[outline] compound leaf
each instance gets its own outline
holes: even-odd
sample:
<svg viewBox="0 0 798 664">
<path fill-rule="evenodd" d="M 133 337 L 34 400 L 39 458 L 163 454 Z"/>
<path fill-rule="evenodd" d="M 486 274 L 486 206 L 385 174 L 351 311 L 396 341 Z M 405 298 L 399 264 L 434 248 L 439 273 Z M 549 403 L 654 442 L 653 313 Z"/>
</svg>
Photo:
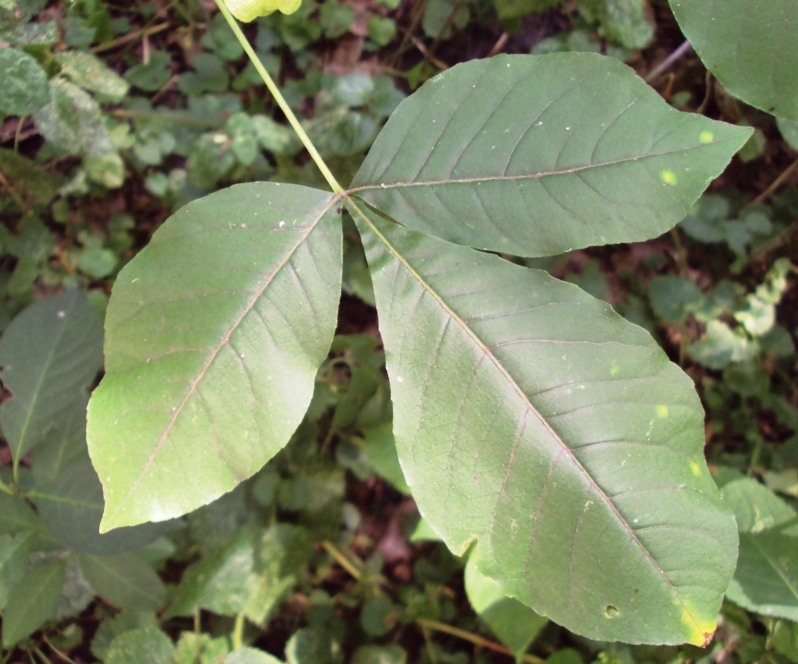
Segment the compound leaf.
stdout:
<svg viewBox="0 0 798 664">
<path fill-rule="evenodd" d="M 3 367 L 2 379 L 5 386 L 13 395 L 0 406 L 0 423 L 17 465 L 24 454 L 57 433 L 64 425 L 75 417 L 84 418 L 87 389 L 102 365 L 102 328 L 99 318 L 84 293 L 78 289 L 73 289 L 35 303 L 26 309 L 11 322 L 0 340 L 0 363 Z"/>
<path fill-rule="evenodd" d="M 215 499 L 260 469 L 288 440 L 301 421 L 312 396 L 317 369 L 329 351 L 337 319 L 337 304 L 341 286 L 342 238 L 333 195 L 301 186 L 256 183 L 237 185 L 185 206 L 162 225 L 146 248 L 120 272 L 106 314 L 106 375 L 90 400 L 88 423 L 89 452 L 102 482 L 106 505 L 101 530 L 176 517 Z"/>
<path fill-rule="evenodd" d="M 670 0 L 670 5 L 683 32 L 706 66 L 731 94 L 760 109 L 790 120 L 798 121 L 798 50 L 795 46 L 795 35 L 798 30 L 798 7 L 794 0 Z"/>
<path fill-rule="evenodd" d="M 749 137 L 751 129 L 719 123 L 700 116 L 677 112 L 621 62 L 594 54 L 561 53 L 542 56 L 502 56 L 460 64 L 432 79 L 400 105 L 376 140 L 353 183 L 351 191 L 406 226 L 463 245 L 527 256 L 555 255 L 584 246 L 642 240 L 658 236 L 684 218 L 699 195 Z"/>
<path fill-rule="evenodd" d="M 691 380 L 670 362 L 648 333 L 617 316 L 607 304 L 540 271 L 518 267 L 500 259 L 407 230 L 362 210 L 358 220 L 374 284 L 394 408 L 394 434 L 404 474 L 422 515 L 455 553 L 462 554 L 476 539 L 482 571 L 497 580 L 506 593 L 567 628 L 594 639 L 644 643 L 704 643 L 714 632 L 718 607 L 736 565 L 737 534 L 733 516 L 723 504 L 703 458 L 703 412 Z"/>
</svg>

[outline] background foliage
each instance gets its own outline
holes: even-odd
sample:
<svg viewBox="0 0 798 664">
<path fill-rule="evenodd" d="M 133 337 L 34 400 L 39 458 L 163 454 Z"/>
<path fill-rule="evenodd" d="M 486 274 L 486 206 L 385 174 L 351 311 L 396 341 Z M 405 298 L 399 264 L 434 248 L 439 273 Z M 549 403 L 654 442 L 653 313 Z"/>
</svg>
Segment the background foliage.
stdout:
<svg viewBox="0 0 798 664">
<path fill-rule="evenodd" d="M 344 296 L 332 351 L 316 377 L 311 406 L 288 447 L 254 477 L 214 503 L 176 521 L 97 534 L 103 504 L 100 483 L 85 453 L 85 407 L 102 365 L 102 321 L 113 278 L 173 209 L 228 184 L 260 180 L 324 186 L 213 5 L 183 1 L 117 4 L 93 1 L 0 0 L 0 110 L 5 114 L 0 134 L 0 249 L 0 360 L 7 395 L 0 409 L 3 438 L 0 503 L 0 604 L 4 661 L 145 662 L 467 662 L 552 660 L 552 664 L 711 661 L 798 662 L 797 548 L 798 446 L 795 259 L 797 206 L 795 117 L 767 115 L 772 106 L 718 69 L 716 82 L 691 53 L 649 81 L 671 105 L 757 129 L 745 149 L 672 234 L 645 243 L 576 251 L 551 259 L 515 259 L 582 287 L 649 331 L 695 380 L 707 412 L 706 451 L 714 479 L 737 519 L 741 557 L 715 639 L 708 649 L 623 646 L 578 638 L 503 595 L 467 556 L 458 560 L 420 522 L 397 461 L 391 430 L 391 404 L 373 306 L 374 295 L 356 232 L 344 225 Z M 645 76 L 681 44 L 680 25 L 710 70 L 715 64 L 689 26 L 691 2 L 673 2 L 678 24 L 665 3 L 636 0 L 550 0 L 330 2 L 304 4 L 295 15 L 260 18 L 246 33 L 338 178 L 351 180 L 382 124 L 406 95 L 447 65 L 496 53 L 591 51 L 616 56 Z M 795 50 L 772 40 L 784 59 Z"/>
</svg>

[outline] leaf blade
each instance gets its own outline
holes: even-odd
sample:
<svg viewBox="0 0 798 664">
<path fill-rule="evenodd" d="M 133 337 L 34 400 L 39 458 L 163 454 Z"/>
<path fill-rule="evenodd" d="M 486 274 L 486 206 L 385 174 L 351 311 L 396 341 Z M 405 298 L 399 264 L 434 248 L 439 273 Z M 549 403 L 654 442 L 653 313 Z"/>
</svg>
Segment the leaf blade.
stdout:
<svg viewBox="0 0 798 664">
<path fill-rule="evenodd" d="M 88 386 L 102 366 L 102 328 L 98 317 L 85 294 L 78 289 L 74 289 L 35 303 L 26 309 L 12 321 L 0 340 L 0 362 L 3 366 L 3 383 L 14 395 L 0 406 L 0 424 L 12 450 L 15 464 L 27 452 L 44 442 L 47 436 L 62 429 L 64 420 L 75 418 L 75 412 L 84 409 Z"/>
<path fill-rule="evenodd" d="M 5 647 L 11 647 L 41 627 L 53 614 L 66 577 L 66 560 L 43 563 L 29 569 L 22 580 L 11 593 L 3 615 L 2 636 Z"/>
<path fill-rule="evenodd" d="M 791 0 L 728 0 L 671 0 L 670 5 L 683 32 L 707 67 L 731 94 L 762 110 L 793 121 L 798 121 L 798 97 L 794 94 L 798 84 L 798 50 L 794 48 L 795 32 L 798 22 L 798 9 Z"/>
<path fill-rule="evenodd" d="M 669 361 L 647 333 L 615 316 L 607 305 L 543 274 L 393 226 L 368 213 L 368 222 L 358 221 L 373 277 L 395 412 L 394 430 L 402 468 L 422 514 L 455 553 L 462 553 L 476 539 L 488 572 L 510 595 L 568 628 L 593 638 L 652 643 L 703 642 L 714 630 L 716 612 L 734 568 L 737 534 L 732 516 L 720 501 L 703 459 L 703 413 L 690 381 Z M 534 355 L 510 348 L 531 339 L 507 337 L 526 329 L 541 335 Z M 655 487 L 646 486 L 645 470 L 655 468 L 661 482 Z M 576 324 L 572 312 L 591 317 Z M 675 548 L 673 531 L 685 531 Z M 623 396 L 635 386 L 635 399 Z M 567 363 L 562 347 L 573 356 Z"/>
<path fill-rule="evenodd" d="M 349 189 L 409 228 L 472 247 L 528 256 L 554 255 L 579 247 L 647 239 L 662 234 L 682 219 L 711 179 L 720 173 L 752 131 L 673 110 L 624 64 L 594 54 L 561 53 L 544 56 L 502 56 L 458 65 L 435 78 L 402 103 L 381 132 Z"/>
<path fill-rule="evenodd" d="M 728 598 L 735 603 L 747 609 L 767 616 L 780 617 L 795 621 L 798 620 L 798 575 L 796 571 L 798 560 L 796 553 L 796 539 L 776 531 L 766 531 L 758 533 L 740 533 L 740 560 L 733 580 L 728 590 Z"/>
<path fill-rule="evenodd" d="M 316 370 L 329 351 L 337 318 L 337 295 L 340 291 L 342 240 L 332 194 L 293 185 L 257 183 L 234 186 L 184 207 L 163 224 L 148 246 L 120 274 L 107 312 L 106 376 L 90 400 L 88 424 L 89 450 L 103 485 L 106 507 L 101 530 L 172 518 L 209 502 L 253 474 L 284 445 L 303 418 L 313 390 Z M 129 438 L 123 447 L 117 443 L 125 434 Z"/>
</svg>

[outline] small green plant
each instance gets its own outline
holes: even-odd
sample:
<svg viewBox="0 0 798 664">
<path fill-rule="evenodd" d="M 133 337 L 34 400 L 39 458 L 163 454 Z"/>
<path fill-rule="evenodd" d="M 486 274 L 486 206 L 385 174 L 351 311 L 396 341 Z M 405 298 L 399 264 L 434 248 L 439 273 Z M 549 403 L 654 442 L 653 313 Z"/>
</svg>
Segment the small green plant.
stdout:
<svg viewBox="0 0 798 664">
<path fill-rule="evenodd" d="M 339 185 L 259 62 L 252 59 L 334 192 L 270 183 L 241 184 L 195 202 L 175 214 L 118 277 L 106 318 L 106 375 L 90 401 L 88 446 L 105 491 L 103 530 L 176 517 L 211 501 L 256 472 L 288 442 L 310 403 L 316 372 L 328 353 L 335 326 L 341 271 L 341 213 L 348 210 L 358 227 L 371 270 L 391 384 L 396 444 L 407 482 L 427 522 L 456 554 L 476 543 L 480 569 L 498 581 L 504 592 L 579 633 L 595 638 L 654 643 L 705 642 L 714 632 L 716 610 L 735 565 L 736 530 L 703 461 L 702 411 L 691 384 L 647 335 L 580 290 L 485 252 L 544 257 L 580 247 L 654 237 L 674 226 L 747 138 L 751 131 L 672 110 L 623 64 L 592 54 L 500 57 L 457 66 L 427 83 L 394 112 L 347 191 Z M 219 4 L 246 50 L 255 55 L 225 7 Z"/>
</svg>

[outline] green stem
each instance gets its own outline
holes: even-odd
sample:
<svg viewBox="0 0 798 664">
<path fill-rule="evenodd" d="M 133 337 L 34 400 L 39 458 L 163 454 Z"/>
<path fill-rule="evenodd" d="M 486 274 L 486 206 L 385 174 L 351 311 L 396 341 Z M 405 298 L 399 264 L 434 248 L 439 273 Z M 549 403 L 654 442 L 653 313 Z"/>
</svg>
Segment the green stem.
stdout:
<svg viewBox="0 0 798 664">
<path fill-rule="evenodd" d="M 14 491 L 7 485 L 5 483 L 0 480 L 0 491 L 4 492 L 10 495 L 15 495 Z"/>
<path fill-rule="evenodd" d="M 232 647 L 234 651 L 243 647 L 244 614 L 242 612 L 236 616 L 232 638 Z"/>
<path fill-rule="evenodd" d="M 345 193 L 343 187 L 339 184 L 313 144 L 282 95 L 278 87 L 274 82 L 245 36 L 237 22 L 228 9 L 224 0 L 215 0 L 218 6 L 237 39 L 291 125 L 335 194 Z"/>
</svg>

